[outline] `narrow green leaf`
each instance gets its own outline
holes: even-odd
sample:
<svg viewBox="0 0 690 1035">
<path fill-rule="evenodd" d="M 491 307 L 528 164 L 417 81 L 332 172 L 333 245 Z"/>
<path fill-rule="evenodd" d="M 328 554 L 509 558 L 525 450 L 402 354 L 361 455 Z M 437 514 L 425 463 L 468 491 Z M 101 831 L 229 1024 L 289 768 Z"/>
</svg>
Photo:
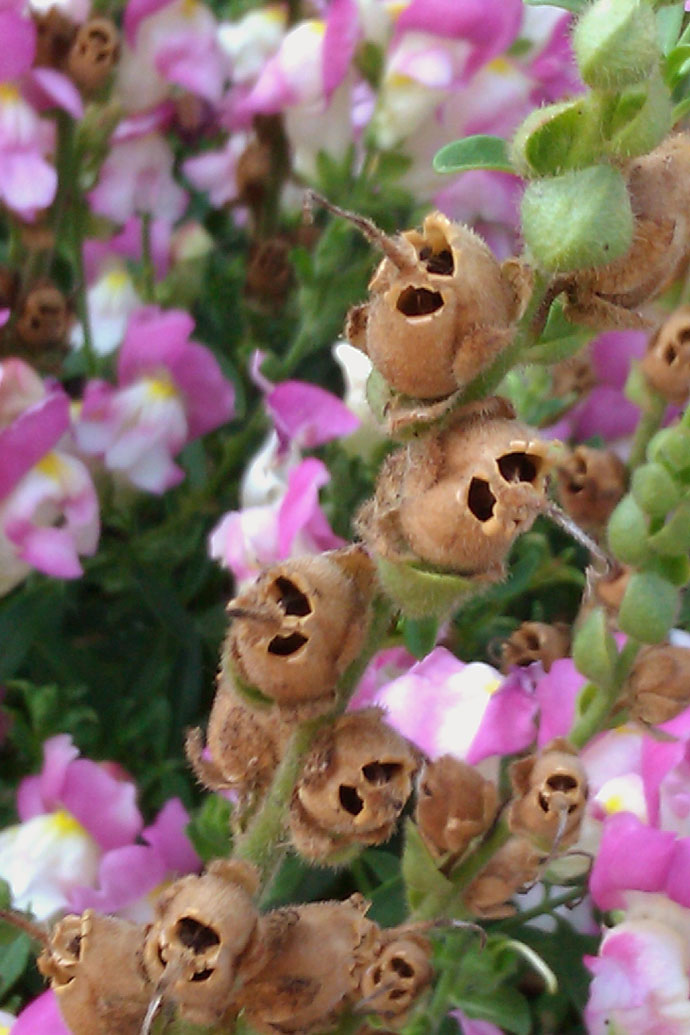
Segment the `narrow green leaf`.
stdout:
<svg viewBox="0 0 690 1035">
<path fill-rule="evenodd" d="M 462 998 L 457 1004 L 469 1017 L 491 1023 L 514 1035 L 529 1035 L 532 1029 L 530 1010 L 525 997 L 510 986 L 493 990 L 490 995 L 472 994 Z"/>
<path fill-rule="evenodd" d="M 516 174 L 508 155 L 506 140 L 498 137 L 486 135 L 474 135 L 452 142 L 439 150 L 433 160 L 433 169 L 439 173 L 455 173 L 479 169 L 497 170 Z"/>
<path fill-rule="evenodd" d="M 556 6 L 576 14 L 580 14 L 587 6 L 588 0 L 523 0 L 529 6 Z"/>
</svg>

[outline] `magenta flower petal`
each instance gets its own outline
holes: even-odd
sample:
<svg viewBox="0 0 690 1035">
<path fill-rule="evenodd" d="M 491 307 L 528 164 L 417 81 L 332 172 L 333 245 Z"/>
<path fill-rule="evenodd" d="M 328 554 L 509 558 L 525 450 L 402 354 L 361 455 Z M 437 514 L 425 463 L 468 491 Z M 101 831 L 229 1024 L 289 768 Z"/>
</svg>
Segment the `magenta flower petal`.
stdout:
<svg viewBox="0 0 690 1035">
<path fill-rule="evenodd" d="M 324 93 L 328 99 L 345 77 L 353 57 L 360 35 L 359 14 L 357 4 L 352 0 L 332 0 L 328 12 L 322 55 L 322 70 Z"/>
<path fill-rule="evenodd" d="M 405 647 L 390 647 L 379 651 L 369 663 L 348 706 L 348 710 L 362 709 L 374 705 L 379 691 L 382 687 L 407 671 L 416 663 L 414 656 Z"/>
<path fill-rule="evenodd" d="M 605 820 L 600 848 L 595 860 L 590 877 L 590 891 L 595 902 L 603 910 L 621 908 L 625 906 L 624 890 L 633 890 L 655 892 L 664 890 L 675 849 L 675 834 L 648 827 L 642 823 L 631 813 L 622 812 L 610 816 Z"/>
<path fill-rule="evenodd" d="M 337 396 L 316 385 L 293 380 L 280 383 L 270 391 L 266 398 L 266 404 L 281 440 L 296 441 L 301 448 L 312 449 L 336 438 L 351 435 L 360 425 L 360 421 Z"/>
<path fill-rule="evenodd" d="M 24 822 L 38 815 L 52 811 L 56 808 L 61 799 L 67 767 L 79 756 L 79 751 L 73 743 L 71 736 L 67 734 L 59 734 L 43 742 L 43 769 L 39 775 L 29 777 L 21 781 L 17 794 L 17 807 L 20 820 Z"/>
<path fill-rule="evenodd" d="M 313 515 L 319 507 L 318 490 L 329 481 L 330 476 L 325 465 L 315 458 L 307 458 L 289 473 L 288 488 L 280 507 L 278 523 L 278 550 L 281 557 L 289 557 L 295 537 L 309 522 Z"/>
<path fill-rule="evenodd" d="M 21 560 L 47 575 L 66 579 L 77 578 L 83 573 L 74 539 L 70 531 L 65 528 L 37 527 L 27 521 L 7 524 L 5 530 L 8 538 L 14 545 Z"/>
<path fill-rule="evenodd" d="M 124 909 L 151 892 L 162 883 L 168 872 L 164 861 L 155 849 L 144 845 L 129 844 L 106 852 L 100 863 L 98 889 L 79 885 L 70 891 L 70 906 L 76 913 L 91 908 L 103 913 L 113 913 Z"/>
<path fill-rule="evenodd" d="M 82 118 L 84 113 L 82 98 L 75 84 L 65 75 L 51 68 L 40 67 L 33 70 L 25 91 L 25 96 L 39 110 L 57 107 L 62 109 L 76 119 Z"/>
<path fill-rule="evenodd" d="M 128 44 L 132 47 L 135 45 L 137 32 L 142 21 L 146 18 L 167 6 L 171 0 L 129 0 L 124 15 L 124 24 L 125 36 Z"/>
<path fill-rule="evenodd" d="M 593 365 L 601 382 L 622 389 L 625 384 L 630 371 L 631 363 L 634 359 L 641 359 L 647 348 L 647 335 L 645 331 L 625 330 L 606 332 L 598 335 L 591 344 L 591 356 Z"/>
<path fill-rule="evenodd" d="M 681 741 L 659 741 L 650 737 L 644 737 L 642 745 L 641 772 L 650 823 L 656 825 L 659 820 L 659 810 L 660 806 L 659 793 L 661 785 L 666 775 L 682 761 L 685 755 L 686 745 Z"/>
<path fill-rule="evenodd" d="M 6 496 L 26 473 L 50 450 L 69 427 L 69 399 L 62 390 L 53 392 L 23 412 L 8 426 L 0 431 L 0 499 Z"/>
<path fill-rule="evenodd" d="M 576 700 L 587 680 L 578 672 L 570 658 L 562 658 L 555 661 L 552 665 L 550 671 L 538 680 L 535 691 L 540 710 L 539 730 L 537 744 L 540 748 L 558 737 L 566 737 L 574 721 Z"/>
<path fill-rule="evenodd" d="M 167 870 L 179 875 L 198 871 L 202 863 L 185 832 L 190 818 L 179 798 L 172 798 L 162 807 L 153 824 L 144 829 L 141 836 L 158 854 L 165 863 Z"/>
<path fill-rule="evenodd" d="M 514 670 L 491 696 L 476 734 L 467 753 L 466 760 L 470 765 L 476 765 L 484 759 L 493 755 L 504 755 L 513 754 L 525 750 L 534 741 L 536 732 L 535 723 L 537 704 L 534 695 L 525 687 L 525 675 L 519 670 Z"/>
<path fill-rule="evenodd" d="M 96 763 L 88 759 L 79 758 L 71 763 L 66 771 L 62 799 L 64 806 L 85 828 L 103 849 L 107 851 L 132 842 L 142 828 L 142 817 L 136 805 L 136 789 L 133 783 L 116 779 Z"/>
<path fill-rule="evenodd" d="M 0 10 L 0 82 L 6 82 L 14 80 L 23 75 L 32 65 L 36 48 L 36 28 L 32 20 L 23 16 L 17 11 L 6 8 Z"/>
<path fill-rule="evenodd" d="M 484 60 L 504 52 L 517 36 L 523 15 L 521 0 L 464 0 L 460 3 L 455 0 L 412 0 L 397 19 L 397 32 L 412 31 L 426 32 L 444 38 L 466 39 L 482 48 Z"/>
<path fill-rule="evenodd" d="M 62 1019 L 54 991 L 48 990 L 35 999 L 20 1013 L 11 1029 L 11 1035 L 70 1035 L 70 1031 Z"/>
</svg>

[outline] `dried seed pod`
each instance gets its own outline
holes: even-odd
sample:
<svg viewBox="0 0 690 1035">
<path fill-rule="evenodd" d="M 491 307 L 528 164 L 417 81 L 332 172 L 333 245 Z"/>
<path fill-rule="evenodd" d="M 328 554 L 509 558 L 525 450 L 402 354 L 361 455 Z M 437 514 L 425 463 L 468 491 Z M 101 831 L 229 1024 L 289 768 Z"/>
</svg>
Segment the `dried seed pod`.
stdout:
<svg viewBox="0 0 690 1035">
<path fill-rule="evenodd" d="M 280 949 L 272 954 L 265 967 L 239 990 L 237 1004 L 244 1008 L 244 1016 L 253 1029 L 263 1035 L 302 1034 L 327 1030 L 356 993 L 355 972 L 360 954 L 376 935 L 377 927 L 365 917 L 367 905 L 358 894 L 343 902 L 319 902 L 274 912 L 291 914 L 292 920 Z"/>
<path fill-rule="evenodd" d="M 418 997 L 431 982 L 433 971 L 430 960 L 431 954 L 431 943 L 423 935 L 403 929 L 386 934 L 382 933 L 382 945 L 377 956 L 364 971 L 360 980 L 360 994 L 368 1010 L 374 1011 L 386 1021 L 402 1021 Z"/>
<path fill-rule="evenodd" d="M 545 503 L 548 447 L 523 424 L 503 416 L 487 420 L 457 420 L 450 428 L 425 433 L 389 457 L 381 469 L 374 499 L 363 507 L 356 522 L 363 539 L 376 552 L 393 561 L 423 562 L 445 571 L 463 574 L 485 574 L 499 578 L 503 573 L 503 561 L 516 536 L 528 530 Z"/>
<path fill-rule="evenodd" d="M 511 276 L 507 276 L 484 241 L 465 225 L 450 222 L 440 211 L 427 216 L 421 231 L 411 230 L 389 239 L 369 223 L 367 235 L 387 253 L 369 284 L 370 301 L 352 312 L 347 323 L 351 342 L 368 354 L 376 368 L 396 391 L 424 400 L 445 397 L 475 378 L 512 339 L 513 326 L 519 315 L 521 304 Z M 364 229 L 367 221 L 356 221 Z"/>
<path fill-rule="evenodd" d="M 579 398 L 585 395 L 596 385 L 598 380 L 591 356 L 588 351 L 584 350 L 575 355 L 554 365 L 551 370 L 551 386 L 552 395 L 557 398 L 572 395 Z"/>
<path fill-rule="evenodd" d="M 289 260 L 291 245 L 285 238 L 274 237 L 267 240 L 256 242 L 252 247 L 247 268 L 245 287 L 247 295 L 276 303 L 284 300 L 293 281 L 293 268 Z"/>
<path fill-rule="evenodd" d="M 662 325 L 649 341 L 647 352 L 641 362 L 640 366 L 647 380 L 652 387 L 671 403 L 681 406 L 687 401 L 690 390 L 690 306 L 683 306 L 675 311 Z"/>
<path fill-rule="evenodd" d="M 255 584 L 231 601 L 228 610 L 234 618 L 227 641 L 227 658 L 235 667 L 241 679 L 281 705 L 289 705 L 329 698 L 339 677 L 360 651 L 367 630 L 374 579 L 373 564 L 362 547 L 352 547 L 319 555 L 290 560 L 264 571 Z"/>
<path fill-rule="evenodd" d="M 19 277 L 17 272 L 8 267 L 0 267 L 0 309 L 12 309 L 16 300 L 19 288 Z"/>
<path fill-rule="evenodd" d="M 587 780 L 585 770 L 576 753 L 565 740 L 557 739 L 538 753 L 511 764 L 510 774 L 514 795 L 509 808 L 509 826 L 513 833 L 532 839 L 538 847 L 550 851 L 573 843 L 577 838 L 587 799 Z"/>
<path fill-rule="evenodd" d="M 555 623 L 551 625 L 545 623 L 528 621 L 521 624 L 502 646 L 502 671 L 506 672 L 513 666 L 527 666 L 536 661 L 541 662 L 545 672 L 549 672 L 554 661 L 568 655 L 570 644 L 569 627 L 563 623 Z"/>
<path fill-rule="evenodd" d="M 46 283 L 34 287 L 28 293 L 21 306 L 16 323 L 16 331 L 23 344 L 32 349 L 41 349 L 61 344 L 65 341 L 70 323 L 70 315 L 67 301 L 61 292 L 52 284 Z"/>
<path fill-rule="evenodd" d="M 690 649 L 665 643 L 646 646 L 640 650 L 625 685 L 632 717 L 648 724 L 657 725 L 673 718 L 690 705 Z"/>
<path fill-rule="evenodd" d="M 602 528 L 625 493 L 627 485 L 627 474 L 625 465 L 613 450 L 600 450 L 579 444 L 557 468 L 557 497 L 565 511 L 583 528 L 596 530 Z"/>
<path fill-rule="evenodd" d="M 340 717 L 317 738 L 295 789 L 290 810 L 290 829 L 295 848 L 306 858 L 322 862 L 342 849 L 358 844 L 380 844 L 390 837 L 412 790 L 413 778 L 419 764 L 419 755 L 411 744 L 384 723 L 380 709 L 365 709 Z"/>
<path fill-rule="evenodd" d="M 272 173 L 272 162 L 271 149 L 268 143 L 258 140 L 254 140 L 249 143 L 238 159 L 235 174 L 239 199 L 244 204 L 255 207 L 262 202 L 269 186 Z"/>
<path fill-rule="evenodd" d="M 240 861 L 214 860 L 202 876 L 189 875 L 176 881 L 163 891 L 156 903 L 154 921 L 147 931 L 142 960 L 149 980 L 175 1002 L 182 1017 L 192 1023 L 211 1026 L 220 1022 L 233 1003 L 234 992 L 248 970 L 257 969 L 263 962 L 263 950 L 260 943 L 259 914 L 251 898 L 258 885 L 256 874 L 252 867 Z"/>
<path fill-rule="evenodd" d="M 515 910 L 509 903 L 510 898 L 524 886 L 530 884 L 537 879 L 544 856 L 531 841 L 523 837 L 513 836 L 494 854 L 487 865 L 468 886 L 463 895 L 463 903 L 474 915 L 485 918 L 500 918 L 513 915 Z"/>
<path fill-rule="evenodd" d="M 55 925 L 48 946 L 39 957 L 37 963 L 39 971 L 50 980 L 63 1018 L 73 1035 L 91 1035 L 95 1032 L 105 1032 L 109 1035 L 138 1035 L 153 991 L 142 967 L 144 928 L 123 919 L 99 915 L 88 909 L 82 916 L 69 915 Z"/>
<path fill-rule="evenodd" d="M 690 134 L 680 133 L 668 137 L 654 150 L 630 161 L 627 168 L 626 183 L 634 215 L 634 233 L 632 245 L 626 254 L 609 264 L 568 276 L 565 288 L 567 300 L 564 311 L 569 320 L 599 329 L 615 327 L 646 327 L 649 323 L 639 309 L 658 296 L 673 279 L 690 250 L 690 237 L 688 185 L 690 181 Z"/>
<path fill-rule="evenodd" d="M 434 761 L 425 764 L 419 778 L 415 818 L 422 836 L 432 855 L 439 857 L 449 853 L 456 857 L 463 853 L 473 838 L 489 829 L 495 817 L 498 806 L 497 790 L 493 783 L 485 778 L 473 767 L 451 755 L 444 755 Z"/>
<path fill-rule="evenodd" d="M 70 48 L 67 60 L 67 72 L 79 88 L 88 93 L 96 92 L 106 81 L 119 56 L 119 36 L 116 26 L 109 18 L 96 17 L 90 19 L 79 27 L 75 38 Z"/>
<path fill-rule="evenodd" d="M 34 61 L 35 66 L 62 69 L 77 31 L 77 27 L 74 22 L 65 15 L 57 5 L 51 5 L 45 13 L 31 12 L 36 28 L 36 55 Z"/>
</svg>

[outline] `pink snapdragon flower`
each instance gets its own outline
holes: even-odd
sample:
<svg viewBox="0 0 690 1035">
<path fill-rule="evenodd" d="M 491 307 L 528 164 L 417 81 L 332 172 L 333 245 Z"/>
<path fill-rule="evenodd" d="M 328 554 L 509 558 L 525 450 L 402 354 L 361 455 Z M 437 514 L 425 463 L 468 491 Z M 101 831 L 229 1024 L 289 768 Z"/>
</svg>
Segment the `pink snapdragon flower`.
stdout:
<svg viewBox="0 0 690 1035">
<path fill-rule="evenodd" d="M 187 194 L 173 179 L 174 156 L 170 146 L 160 133 L 154 131 L 121 139 L 113 143 L 101 168 L 98 183 L 88 196 L 93 212 L 104 216 L 119 224 L 124 224 L 134 216 L 149 215 L 169 223 L 175 223 L 183 214 L 187 201 Z"/>
<path fill-rule="evenodd" d="M 75 425 L 75 438 L 79 449 L 87 455 L 99 457 L 107 468 L 133 485 L 147 491 L 162 493 L 182 480 L 184 473 L 172 460 L 186 443 L 214 429 L 231 418 L 234 405 L 234 387 L 223 375 L 215 358 L 208 348 L 188 339 L 194 325 L 191 315 L 181 310 L 164 311 L 152 305 L 132 314 L 117 363 L 118 388 L 97 380 L 87 386 L 81 411 Z"/>
</svg>

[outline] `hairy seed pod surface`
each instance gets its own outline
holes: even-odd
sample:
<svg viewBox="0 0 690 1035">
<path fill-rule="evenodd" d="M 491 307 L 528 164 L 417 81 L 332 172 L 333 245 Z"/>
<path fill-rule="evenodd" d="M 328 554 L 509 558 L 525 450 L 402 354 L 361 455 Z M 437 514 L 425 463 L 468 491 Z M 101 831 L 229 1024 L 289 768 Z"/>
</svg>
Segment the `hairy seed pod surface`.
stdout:
<svg viewBox="0 0 690 1035">
<path fill-rule="evenodd" d="M 545 672 L 549 672 L 554 661 L 567 656 L 570 644 L 569 627 L 563 623 L 550 624 L 529 621 L 521 624 L 502 645 L 502 671 L 506 672 L 513 666 L 527 666 L 537 661 L 541 662 Z"/>
<path fill-rule="evenodd" d="M 571 844 L 577 839 L 587 799 L 587 780 L 585 770 L 576 753 L 564 740 L 555 740 L 539 753 L 511 764 L 510 773 L 514 794 L 509 811 L 509 826 L 513 833 L 532 839 L 538 847 L 550 850 Z"/>
<path fill-rule="evenodd" d="M 515 909 L 508 902 L 523 886 L 531 884 L 538 876 L 544 856 L 528 838 L 513 836 L 493 855 L 487 865 L 469 885 L 463 895 L 463 902 L 473 915 L 489 919 L 506 917 L 515 914 Z"/>
<path fill-rule="evenodd" d="M 115 25 L 109 18 L 98 17 L 90 19 L 80 26 L 70 49 L 67 60 L 67 71 L 77 86 L 89 93 L 97 91 L 106 81 L 117 60 L 119 52 L 119 35 Z"/>
<path fill-rule="evenodd" d="M 60 344 L 65 340 L 69 328 L 70 316 L 66 300 L 62 293 L 51 284 L 44 284 L 31 289 L 23 302 L 16 324 L 16 331 L 22 342 L 32 349 L 39 349 Z"/>
<path fill-rule="evenodd" d="M 430 982 L 433 975 L 431 963 L 431 944 L 423 935 L 402 930 L 382 939 L 383 945 L 375 960 L 365 969 L 360 982 L 360 993 L 368 1010 L 373 1010 L 387 1021 L 401 1021 Z"/>
<path fill-rule="evenodd" d="M 646 646 L 640 650 L 624 687 L 627 692 L 632 717 L 652 725 L 665 722 L 675 717 L 690 704 L 690 649 L 665 643 Z"/>
<path fill-rule="evenodd" d="M 640 366 L 649 384 L 668 401 L 676 405 L 684 405 L 690 393 L 690 306 L 683 306 L 675 311 L 663 324 L 650 340 L 647 352 L 641 361 Z"/>
<path fill-rule="evenodd" d="M 415 818 L 422 836 L 432 855 L 439 857 L 449 853 L 454 856 L 461 855 L 474 837 L 488 830 L 494 820 L 498 806 L 498 797 L 495 785 L 484 777 L 473 767 L 451 755 L 445 755 L 424 765 L 419 778 Z"/>
<path fill-rule="evenodd" d="M 627 476 L 625 465 L 613 450 L 601 450 L 579 444 L 557 468 L 557 496 L 563 508 L 575 521 L 586 529 L 599 530 L 605 525 L 626 490 Z"/>
</svg>

